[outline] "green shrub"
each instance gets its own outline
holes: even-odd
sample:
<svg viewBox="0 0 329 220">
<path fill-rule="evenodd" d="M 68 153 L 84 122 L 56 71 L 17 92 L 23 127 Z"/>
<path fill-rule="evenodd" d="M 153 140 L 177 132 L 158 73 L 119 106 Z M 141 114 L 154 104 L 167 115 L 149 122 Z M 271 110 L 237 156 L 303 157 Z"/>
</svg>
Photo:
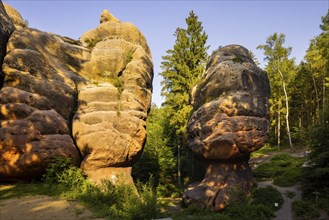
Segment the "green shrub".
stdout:
<svg viewBox="0 0 329 220">
<path fill-rule="evenodd" d="M 228 219 L 241 220 L 247 220 L 251 219 L 256 220 L 269 220 L 275 217 L 274 212 L 272 208 L 265 205 L 253 204 L 247 201 L 239 201 L 231 204 L 227 206 L 223 212 L 223 214 L 224 214 L 230 218 Z"/>
<path fill-rule="evenodd" d="M 293 201 L 292 205 L 292 209 L 296 218 L 299 220 L 309 220 L 316 219 L 319 215 L 319 214 L 317 210 L 313 205 L 306 201 L 302 201 Z"/>
<path fill-rule="evenodd" d="M 60 183 L 60 176 L 62 173 L 64 171 L 72 166 L 72 163 L 71 158 L 64 157 L 60 156 L 61 157 L 57 157 L 47 166 L 46 171 L 42 178 L 43 181 L 49 184 L 56 184 Z"/>
<path fill-rule="evenodd" d="M 282 175 L 278 175 L 280 176 L 274 178 L 273 183 L 278 186 L 285 187 L 289 187 L 294 185 L 301 180 L 301 168 L 299 167 L 294 167 L 287 169 Z"/>
<path fill-rule="evenodd" d="M 193 205 L 189 206 L 188 208 L 177 214 L 172 218 L 177 219 L 218 219 L 243 220 L 269 220 L 275 217 L 274 212 L 279 209 L 283 203 L 283 199 L 280 193 L 274 187 L 270 186 L 265 188 L 258 188 L 253 190 L 252 197 L 249 199 L 241 199 L 226 206 L 226 208 L 219 213 L 215 213 L 208 210 L 200 210 L 197 206 Z M 278 203 L 279 207 L 275 207 L 274 203 Z"/>
<path fill-rule="evenodd" d="M 99 185 L 95 185 L 88 181 L 83 175 L 80 169 L 72 165 L 71 160 L 67 158 L 60 157 L 57 158 L 48 166 L 47 171 L 43 178 L 52 192 L 51 194 L 66 197 L 64 198 L 75 199 L 82 202 L 89 208 L 97 213 L 99 217 L 108 217 L 112 219 L 150 219 L 156 217 L 157 211 L 156 194 L 152 187 L 151 183 L 143 184 L 138 184 L 138 192 L 134 186 L 122 184 L 115 185 L 108 180 L 103 180 Z"/>
<path fill-rule="evenodd" d="M 295 185 L 301 178 L 301 167 L 304 161 L 304 158 L 296 158 L 291 156 L 287 154 L 278 154 L 273 157 L 269 162 L 262 164 L 255 169 L 253 171 L 254 176 L 259 179 L 273 179 L 275 185 L 283 186 L 283 187 Z"/>
<path fill-rule="evenodd" d="M 252 197 L 252 204 L 257 205 L 264 205 L 274 210 L 272 211 L 276 211 L 280 209 L 284 201 L 282 196 L 281 193 L 272 186 L 268 186 L 265 188 L 257 188 L 253 190 Z M 276 208 L 275 203 L 278 203 L 278 205 Z"/>
<path fill-rule="evenodd" d="M 95 47 L 95 45 L 99 42 L 103 40 L 101 39 L 92 39 L 86 38 L 85 41 L 86 44 L 87 42 L 87 47 L 91 48 Z"/>
</svg>

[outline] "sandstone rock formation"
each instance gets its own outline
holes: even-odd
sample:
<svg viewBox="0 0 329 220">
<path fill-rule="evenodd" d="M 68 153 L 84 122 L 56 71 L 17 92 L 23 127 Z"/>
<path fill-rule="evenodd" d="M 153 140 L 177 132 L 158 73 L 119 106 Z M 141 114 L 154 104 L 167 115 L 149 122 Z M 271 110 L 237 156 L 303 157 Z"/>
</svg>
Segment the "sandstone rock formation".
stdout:
<svg viewBox="0 0 329 220">
<path fill-rule="evenodd" d="M 17 29 L 21 28 L 25 28 L 27 26 L 25 21 L 23 19 L 19 12 L 14 9 L 14 8 L 9 5 L 5 3 L 3 4 L 6 11 L 6 12 L 11 19 L 14 25 Z"/>
<path fill-rule="evenodd" d="M 79 97 L 79 107 L 74 117 L 73 126 L 73 134 L 77 144 L 84 158 L 81 166 L 82 170 L 95 180 L 106 178 L 118 178 L 118 173 L 129 182 L 133 182 L 130 175 L 132 165 L 139 159 L 146 139 L 146 118 L 150 107 L 152 91 L 151 83 L 153 78 L 153 69 L 151 57 L 144 36 L 131 24 L 123 23 L 116 19 L 106 10 L 101 17 L 102 22 L 99 27 L 84 34 L 81 38 L 82 41 L 94 39 L 98 39 L 96 45 L 93 47 L 90 61 L 84 64 L 81 74 L 89 80 L 88 83 L 80 88 Z M 127 169 L 122 168 L 118 171 L 118 167 L 124 167 Z"/>
<path fill-rule="evenodd" d="M 0 88 L 2 87 L 3 79 L 2 68 L 3 60 L 5 56 L 6 52 L 6 46 L 9 38 L 12 33 L 15 29 L 15 27 L 10 18 L 7 14 L 5 8 L 5 7 L 1 1 L 0 2 L 0 46 Z"/>
<path fill-rule="evenodd" d="M 217 211 L 223 209 L 227 203 L 235 199 L 236 191 L 240 191 L 244 194 L 250 194 L 253 183 L 253 178 L 251 170 L 248 163 L 250 153 L 261 148 L 267 139 L 269 131 L 269 105 L 268 101 L 270 93 L 269 82 L 266 73 L 256 66 L 251 57 L 247 49 L 238 45 L 230 45 L 216 50 L 208 62 L 206 71 L 201 80 L 194 89 L 193 98 L 193 103 L 195 111 L 191 117 L 188 124 L 188 147 L 196 154 L 208 161 L 208 167 L 204 178 L 201 183 L 191 185 L 183 196 L 183 200 L 186 205 L 196 204 L 202 208 L 208 208 Z"/>
<path fill-rule="evenodd" d="M 46 166 L 54 157 L 61 156 L 70 157 L 76 165 L 81 165 L 82 170 L 96 181 L 102 178 L 112 178 L 120 173 L 126 174 L 129 180 L 130 167 L 139 157 L 142 151 L 146 136 L 145 123 L 150 104 L 152 89 L 153 68 L 150 53 L 145 51 L 144 47 L 148 49 L 145 38 L 132 24 L 127 25 L 112 18 L 108 10 L 103 20 L 105 31 L 97 40 L 92 47 L 87 48 L 80 42 L 69 38 L 24 27 L 17 27 L 16 31 L 0 3 L 1 29 L 0 39 L 5 43 L 7 49 L 2 68 L 4 78 L 0 93 L 0 179 L 29 179 L 40 176 L 44 171 Z M 111 29 L 113 24 L 117 31 L 114 38 L 106 28 Z M 106 172 L 111 169 L 112 175 Z M 11 13 L 21 18 L 19 14 Z M 131 43 L 128 39 L 135 39 Z M 142 42 L 142 46 L 137 43 Z"/>
</svg>

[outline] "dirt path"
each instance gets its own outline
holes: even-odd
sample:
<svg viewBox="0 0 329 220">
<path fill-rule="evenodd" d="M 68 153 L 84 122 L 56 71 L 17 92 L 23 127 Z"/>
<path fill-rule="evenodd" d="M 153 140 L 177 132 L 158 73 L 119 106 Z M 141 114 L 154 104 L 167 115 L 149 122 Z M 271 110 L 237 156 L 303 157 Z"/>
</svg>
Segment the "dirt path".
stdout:
<svg viewBox="0 0 329 220">
<path fill-rule="evenodd" d="M 263 182 L 258 182 L 258 187 L 265 187 L 269 186 L 269 185 L 274 187 L 281 193 L 284 200 L 284 202 L 280 210 L 279 210 L 275 213 L 276 217 L 275 216 L 274 220 L 293 220 L 293 218 L 291 206 L 293 201 L 297 200 L 301 200 L 301 191 L 298 186 L 286 187 L 282 187 L 276 186 L 272 184 L 272 181 L 265 181 Z M 287 192 L 292 192 L 296 195 L 292 198 L 289 198 L 287 194 L 289 193 Z"/>
<path fill-rule="evenodd" d="M 8 200 L 0 200 L 0 219 L 7 220 L 63 220 L 87 220 L 92 219 L 96 220 L 96 218 L 93 213 L 92 213 L 77 202 L 68 201 L 64 199 L 45 196 L 27 196 L 27 197 L 7 199 Z M 97 220 L 101 220 L 99 217 Z"/>
</svg>

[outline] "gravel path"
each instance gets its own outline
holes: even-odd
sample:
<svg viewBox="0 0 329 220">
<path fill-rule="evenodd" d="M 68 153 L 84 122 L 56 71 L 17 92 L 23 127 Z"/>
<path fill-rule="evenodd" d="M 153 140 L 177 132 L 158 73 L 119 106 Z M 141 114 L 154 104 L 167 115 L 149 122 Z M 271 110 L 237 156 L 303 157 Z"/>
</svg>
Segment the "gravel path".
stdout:
<svg viewBox="0 0 329 220">
<path fill-rule="evenodd" d="M 297 200 L 301 200 L 301 191 L 298 186 L 286 187 L 282 187 L 276 186 L 272 184 L 272 181 L 265 181 L 263 182 L 258 182 L 258 187 L 266 187 L 270 185 L 274 187 L 281 193 L 284 200 L 284 204 L 282 205 L 281 209 L 276 212 L 275 211 L 276 218 L 275 216 L 274 220 L 293 220 L 293 218 L 291 206 L 293 201 Z M 288 192 L 292 192 L 295 193 L 295 196 L 291 199 L 287 196 Z"/>
</svg>

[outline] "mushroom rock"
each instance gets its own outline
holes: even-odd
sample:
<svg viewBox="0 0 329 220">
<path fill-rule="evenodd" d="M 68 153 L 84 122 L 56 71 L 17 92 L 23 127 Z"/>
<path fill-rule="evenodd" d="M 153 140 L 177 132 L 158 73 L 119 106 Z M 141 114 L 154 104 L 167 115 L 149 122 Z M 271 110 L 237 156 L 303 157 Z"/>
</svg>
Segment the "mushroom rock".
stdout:
<svg viewBox="0 0 329 220">
<path fill-rule="evenodd" d="M 183 202 L 187 205 L 195 204 L 201 208 L 206 208 L 217 211 L 223 209 L 225 205 L 237 199 L 238 191 L 245 195 L 250 195 L 253 184 L 253 175 L 248 163 L 251 152 L 260 149 L 266 141 L 269 133 L 269 105 L 270 87 L 266 72 L 257 67 L 247 49 L 238 45 L 230 45 L 219 49 L 213 53 L 207 64 L 206 71 L 199 82 L 192 91 L 194 112 L 188 123 L 188 146 L 194 153 L 207 161 L 208 166 L 203 180 L 199 183 L 190 185 L 183 195 Z"/>
</svg>

